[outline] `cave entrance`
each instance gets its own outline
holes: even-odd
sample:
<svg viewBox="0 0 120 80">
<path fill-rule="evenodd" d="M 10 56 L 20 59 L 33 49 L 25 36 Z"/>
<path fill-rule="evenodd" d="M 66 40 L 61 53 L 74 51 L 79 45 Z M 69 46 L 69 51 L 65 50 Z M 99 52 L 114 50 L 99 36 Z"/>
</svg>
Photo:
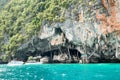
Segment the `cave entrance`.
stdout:
<svg viewBox="0 0 120 80">
<path fill-rule="evenodd" d="M 78 63 L 79 61 L 80 59 L 81 61 L 81 54 L 77 49 L 63 48 L 56 48 L 58 49 L 51 50 L 41 53 L 41 57 L 44 57 L 42 58 L 47 57 L 49 58 L 49 63 Z"/>
</svg>

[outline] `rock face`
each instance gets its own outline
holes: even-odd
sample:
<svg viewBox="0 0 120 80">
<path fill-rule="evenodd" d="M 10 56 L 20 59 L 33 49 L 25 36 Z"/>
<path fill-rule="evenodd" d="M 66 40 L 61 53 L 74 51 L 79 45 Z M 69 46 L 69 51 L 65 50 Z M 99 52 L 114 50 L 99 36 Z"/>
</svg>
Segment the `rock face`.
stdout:
<svg viewBox="0 0 120 80">
<path fill-rule="evenodd" d="M 97 0 L 96 3 L 92 4 L 88 1 L 89 4 L 87 5 L 82 4 L 78 6 L 74 5 L 72 5 L 66 10 L 64 12 L 65 21 L 61 23 L 62 22 L 58 22 L 48 23 L 43 24 L 42 28 L 38 36 L 34 37 L 29 41 L 18 48 L 16 56 L 14 57 L 21 58 L 25 61 L 27 60 L 28 56 L 33 56 L 42 55 L 42 57 L 41 61 L 45 62 L 43 63 L 54 62 L 61 62 L 65 63 L 70 62 L 78 62 L 81 60 L 85 63 L 92 62 L 96 63 L 101 62 L 120 62 L 119 59 L 120 55 L 119 48 L 119 40 L 120 42 L 119 36 L 116 36 L 116 32 L 115 31 L 105 34 L 104 33 L 101 29 L 103 27 L 107 27 L 105 22 L 101 17 L 103 16 L 104 18 L 104 15 L 96 14 L 96 13 L 100 8 L 101 12 L 102 14 L 103 12 L 106 16 L 109 14 L 105 8 L 106 8 L 105 5 L 102 5 L 106 0 Z M 118 0 L 112 3 L 115 3 L 116 17 L 117 23 L 119 23 L 120 21 L 119 17 L 116 16 L 118 16 L 120 12 L 119 7 L 120 1 Z M 63 47 L 64 47 L 68 49 L 68 51 L 67 52 L 63 51 L 65 50 L 60 48 Z M 108 0 L 109 2 L 105 4 L 110 4 L 112 0 Z M 81 55 L 85 55 L 87 57 L 82 57 Z M 112 26 L 112 24 L 110 24 L 108 28 Z M 23 55 L 24 54 L 25 56 L 23 57 L 19 57 Z M 101 23 L 102 25 L 102 27 L 100 27 Z M 76 49 L 74 50 L 72 52 L 72 49 Z M 19 53 L 23 53 L 22 55 Z M 112 9 L 111 6 L 110 9 Z M 105 24 L 105 25 L 103 24 L 104 22 Z"/>
<path fill-rule="evenodd" d="M 58 55 L 54 55 L 53 60 L 53 61 L 64 62 L 67 60 L 68 60 L 68 58 L 67 54 L 60 54 Z"/>
<path fill-rule="evenodd" d="M 40 59 L 40 62 L 44 63 L 48 63 L 49 62 L 49 58 L 48 57 L 44 57 Z"/>
<path fill-rule="evenodd" d="M 8 63 L 4 61 L 0 59 L 0 64 L 5 64 Z"/>
</svg>

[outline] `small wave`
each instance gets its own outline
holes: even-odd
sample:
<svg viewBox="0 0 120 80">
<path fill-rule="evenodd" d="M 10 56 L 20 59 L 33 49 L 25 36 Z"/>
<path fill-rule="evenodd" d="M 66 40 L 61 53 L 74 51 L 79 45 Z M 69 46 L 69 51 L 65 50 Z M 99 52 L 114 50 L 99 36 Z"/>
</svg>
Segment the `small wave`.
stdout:
<svg viewBox="0 0 120 80">
<path fill-rule="evenodd" d="M 61 73 L 62 77 L 65 77 L 67 75 L 63 73 L 62 75 Z"/>
<path fill-rule="evenodd" d="M 23 65 L 35 65 L 44 64 L 41 62 L 38 62 L 34 63 L 26 63 Z"/>
<path fill-rule="evenodd" d="M 42 77 L 40 80 L 44 80 Z"/>
<path fill-rule="evenodd" d="M 6 68 L 0 68 L 0 72 L 5 72 L 6 70 Z"/>
<path fill-rule="evenodd" d="M 97 74 L 97 75 L 94 76 L 96 77 L 103 77 L 105 76 L 101 74 Z"/>
<path fill-rule="evenodd" d="M 57 72 L 52 72 L 55 74 L 57 74 Z"/>
<path fill-rule="evenodd" d="M 13 67 L 16 66 L 23 66 L 21 65 L 16 65 L 8 64 L 7 66 Z"/>
</svg>

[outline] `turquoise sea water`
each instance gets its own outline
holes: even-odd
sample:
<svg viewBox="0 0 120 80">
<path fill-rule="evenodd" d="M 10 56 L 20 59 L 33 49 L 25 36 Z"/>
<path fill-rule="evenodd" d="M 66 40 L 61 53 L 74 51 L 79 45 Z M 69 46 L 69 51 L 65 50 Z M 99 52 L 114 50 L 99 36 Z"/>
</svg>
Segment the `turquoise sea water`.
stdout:
<svg viewBox="0 0 120 80">
<path fill-rule="evenodd" d="M 14 66 L 0 65 L 0 80 L 120 80 L 120 64 L 33 64 L 35 65 L 30 65 Z"/>
</svg>

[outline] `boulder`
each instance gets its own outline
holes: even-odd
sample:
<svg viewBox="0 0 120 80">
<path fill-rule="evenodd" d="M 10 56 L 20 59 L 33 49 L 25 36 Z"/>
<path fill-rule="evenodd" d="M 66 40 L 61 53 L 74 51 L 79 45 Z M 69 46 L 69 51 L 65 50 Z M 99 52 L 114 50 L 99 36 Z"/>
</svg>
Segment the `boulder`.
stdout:
<svg viewBox="0 0 120 80">
<path fill-rule="evenodd" d="M 57 55 L 54 55 L 53 58 L 53 62 L 67 63 L 66 62 L 67 59 L 68 61 L 68 57 L 67 54 L 61 54 Z"/>
<path fill-rule="evenodd" d="M 49 63 L 49 58 L 48 57 L 44 57 L 40 59 L 40 62 L 43 63 Z"/>
</svg>

